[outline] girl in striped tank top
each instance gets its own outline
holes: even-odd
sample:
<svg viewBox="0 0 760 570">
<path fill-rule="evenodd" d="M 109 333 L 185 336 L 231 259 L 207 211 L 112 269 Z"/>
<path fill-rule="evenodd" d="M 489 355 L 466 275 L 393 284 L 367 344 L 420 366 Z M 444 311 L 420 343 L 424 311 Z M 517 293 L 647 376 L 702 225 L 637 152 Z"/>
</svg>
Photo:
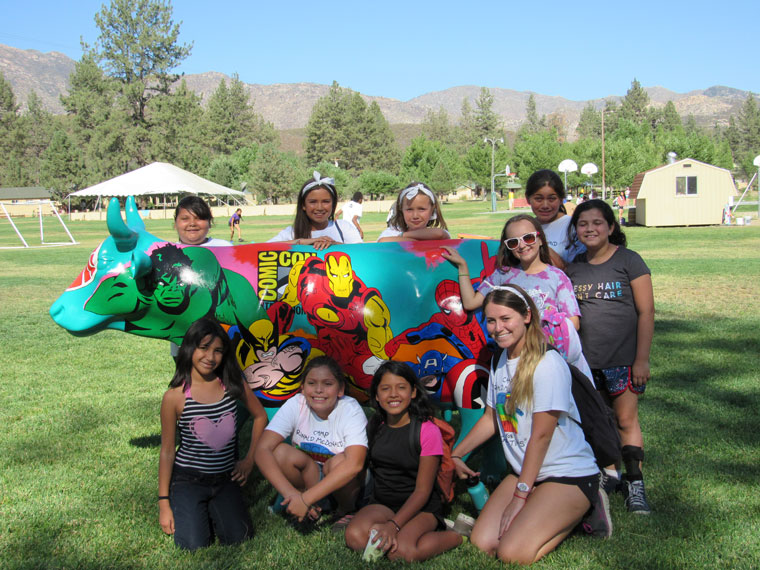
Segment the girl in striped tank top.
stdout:
<svg viewBox="0 0 760 570">
<path fill-rule="evenodd" d="M 239 486 L 245 485 L 253 467 L 255 446 L 267 422 L 266 413 L 253 392 L 245 387 L 239 367 L 227 335 L 218 322 L 210 318 L 202 318 L 194 323 L 185 334 L 176 362 L 176 370 L 161 404 L 161 447 L 159 465 L 159 522 L 165 533 L 174 535 L 175 543 L 180 547 L 192 550 L 210 545 L 216 535 L 223 545 L 240 542 L 252 536 L 252 523 Z M 253 417 L 251 442 L 247 455 L 238 462 L 236 424 L 237 400 L 246 406 Z M 175 448 L 176 434 L 179 433 L 179 446 Z"/>
</svg>

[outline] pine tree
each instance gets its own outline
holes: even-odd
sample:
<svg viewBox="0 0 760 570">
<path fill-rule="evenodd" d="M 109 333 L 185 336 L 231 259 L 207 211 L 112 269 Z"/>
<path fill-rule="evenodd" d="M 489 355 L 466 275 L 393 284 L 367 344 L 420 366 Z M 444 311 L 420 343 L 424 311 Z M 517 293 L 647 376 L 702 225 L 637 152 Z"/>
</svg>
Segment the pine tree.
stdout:
<svg viewBox="0 0 760 570">
<path fill-rule="evenodd" d="M 601 138 L 601 113 L 595 109 L 592 103 L 588 103 L 588 105 L 582 110 L 576 132 L 580 139 L 595 138 Z"/>
<path fill-rule="evenodd" d="M 635 77 L 632 83 L 621 103 L 619 114 L 619 119 L 626 119 L 637 125 L 647 121 L 647 108 L 649 104 L 649 96 Z"/>
<path fill-rule="evenodd" d="M 663 127 L 666 132 L 681 132 L 683 128 L 681 117 L 677 111 L 673 102 L 669 100 L 664 107 L 662 117 L 662 123 Z"/>
<path fill-rule="evenodd" d="M 24 146 L 23 135 L 19 127 L 20 119 L 18 112 L 19 108 L 10 82 L 5 79 L 0 71 L 0 186 L 13 186 L 20 185 L 21 176 L 17 165 L 23 153 Z"/>
<path fill-rule="evenodd" d="M 447 145 L 455 144 L 455 135 L 454 130 L 450 124 L 448 112 L 441 106 L 438 112 L 428 109 L 422 123 L 422 132 L 428 140 L 438 141 Z"/>
<path fill-rule="evenodd" d="M 399 155 L 391 129 L 376 102 L 367 105 L 363 97 L 358 93 L 340 87 L 337 82 L 333 82 L 328 94 L 317 101 L 313 107 L 306 130 L 305 151 L 309 164 L 315 165 L 323 161 L 339 164 L 341 168 L 357 172 L 363 169 L 372 169 L 396 171 Z"/>
<path fill-rule="evenodd" d="M 112 0 L 109 6 L 102 6 L 101 11 L 95 15 L 95 22 L 100 32 L 95 45 L 91 52 L 109 76 L 119 80 L 128 103 L 130 115 L 135 122 L 144 122 L 147 103 L 157 93 L 168 94 L 170 86 L 179 77 L 171 71 L 190 55 L 192 44 L 178 44 L 179 24 L 175 24 L 172 19 L 173 10 L 170 2 L 163 0 Z"/>
<path fill-rule="evenodd" d="M 490 138 L 502 137 L 501 122 L 498 116 L 493 110 L 493 106 L 494 98 L 489 89 L 485 87 L 481 87 L 481 91 L 477 100 L 475 113 L 473 118 L 475 134 L 480 141 L 487 137 Z"/>
<path fill-rule="evenodd" d="M 152 125 L 150 129 L 150 147 L 149 162 L 159 161 L 166 162 L 196 173 L 202 173 L 208 166 L 208 155 L 205 151 L 202 140 L 204 129 L 197 128 L 202 122 L 204 112 L 201 106 L 201 97 L 188 89 L 183 79 L 175 93 L 158 95 L 149 101 L 147 111 Z"/>
<path fill-rule="evenodd" d="M 247 146 L 253 143 L 270 143 L 276 141 L 276 134 L 273 127 L 256 114 L 249 100 L 250 96 L 236 74 L 230 81 L 229 88 L 224 78 L 210 97 L 203 118 L 203 143 L 209 150 L 212 156 L 219 154 L 228 155 L 243 147 Z"/>
<path fill-rule="evenodd" d="M 475 125 L 475 121 L 469 99 L 465 97 L 462 102 L 461 109 L 461 115 L 459 123 L 458 141 L 458 145 L 460 153 L 465 153 L 469 147 L 482 141 L 478 136 Z"/>
<path fill-rule="evenodd" d="M 84 165 L 81 150 L 76 144 L 75 140 L 62 129 L 57 129 L 53 134 L 49 145 L 43 152 L 41 158 L 41 182 L 44 186 L 53 190 L 53 198 L 60 201 L 69 193 L 75 190 L 81 178 Z"/>
<path fill-rule="evenodd" d="M 544 130 L 546 125 L 545 121 L 545 117 L 539 117 L 534 96 L 531 92 L 526 107 L 526 120 L 521 127 L 520 131 L 524 131 L 530 134 L 534 134 Z"/>
<path fill-rule="evenodd" d="M 273 144 L 269 143 L 261 146 L 256 158 L 250 167 L 251 185 L 267 203 L 272 203 L 276 204 L 283 200 L 290 198 L 296 191 L 301 178 L 297 158 L 291 154 L 287 154 L 278 150 Z"/>
</svg>

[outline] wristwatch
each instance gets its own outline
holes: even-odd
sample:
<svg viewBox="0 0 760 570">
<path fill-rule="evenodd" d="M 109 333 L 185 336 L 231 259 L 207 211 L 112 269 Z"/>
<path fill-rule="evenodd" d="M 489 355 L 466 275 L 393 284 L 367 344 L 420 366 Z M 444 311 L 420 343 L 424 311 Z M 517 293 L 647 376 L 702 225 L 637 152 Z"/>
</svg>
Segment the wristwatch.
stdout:
<svg viewBox="0 0 760 570">
<path fill-rule="evenodd" d="M 530 493 L 531 489 L 529 485 L 523 482 L 518 482 L 516 486 L 517 490 L 524 493 Z"/>
</svg>

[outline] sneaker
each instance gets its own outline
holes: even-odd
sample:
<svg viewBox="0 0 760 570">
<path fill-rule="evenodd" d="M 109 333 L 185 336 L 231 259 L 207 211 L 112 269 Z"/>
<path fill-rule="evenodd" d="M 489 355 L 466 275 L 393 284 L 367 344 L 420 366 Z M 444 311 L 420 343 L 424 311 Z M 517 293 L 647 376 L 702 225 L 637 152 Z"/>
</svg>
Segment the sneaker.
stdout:
<svg viewBox="0 0 760 570">
<path fill-rule="evenodd" d="M 613 527 L 609 509 L 609 503 L 607 493 L 600 487 L 598 491 L 597 500 L 591 507 L 589 511 L 582 520 L 581 524 L 585 533 L 600 538 L 609 538 L 612 534 Z"/>
<path fill-rule="evenodd" d="M 644 484 L 643 480 L 626 481 L 626 479 L 624 490 L 626 496 L 625 499 L 625 505 L 630 513 L 647 515 L 651 513 L 651 509 L 646 499 Z"/>
<path fill-rule="evenodd" d="M 457 517 L 451 529 L 452 530 L 464 537 L 469 537 L 471 533 L 475 523 L 475 519 L 461 512 Z"/>
<path fill-rule="evenodd" d="M 614 493 L 621 490 L 621 480 L 618 478 L 610 475 L 602 469 L 599 473 L 599 488 L 603 489 L 609 497 Z"/>
</svg>

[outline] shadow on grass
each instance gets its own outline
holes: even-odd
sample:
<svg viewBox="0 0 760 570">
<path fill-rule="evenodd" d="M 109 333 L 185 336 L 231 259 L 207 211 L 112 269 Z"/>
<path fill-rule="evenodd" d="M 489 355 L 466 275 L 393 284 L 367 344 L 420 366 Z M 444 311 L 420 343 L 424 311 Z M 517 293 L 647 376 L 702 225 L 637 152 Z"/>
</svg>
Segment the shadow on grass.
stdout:
<svg viewBox="0 0 760 570">
<path fill-rule="evenodd" d="M 148 448 L 159 447 L 161 443 L 161 434 L 154 434 L 152 435 L 142 436 L 133 438 L 129 440 L 130 445 L 140 448 Z"/>
</svg>

